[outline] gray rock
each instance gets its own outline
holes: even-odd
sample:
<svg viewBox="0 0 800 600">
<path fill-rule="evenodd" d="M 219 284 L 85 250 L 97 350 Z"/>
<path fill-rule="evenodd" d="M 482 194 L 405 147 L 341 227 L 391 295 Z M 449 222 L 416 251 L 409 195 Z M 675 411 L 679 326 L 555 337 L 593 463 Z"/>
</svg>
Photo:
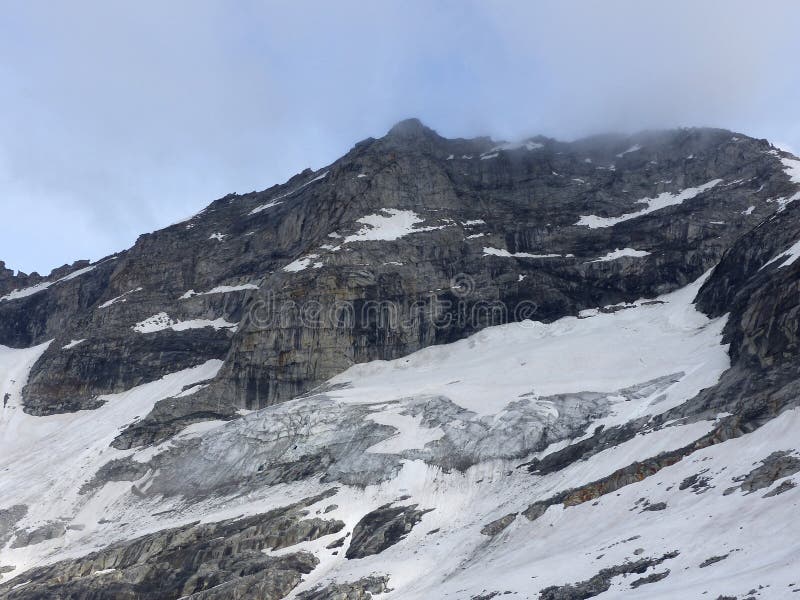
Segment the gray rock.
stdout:
<svg viewBox="0 0 800 600">
<path fill-rule="evenodd" d="M 415 505 L 394 507 L 390 505 L 385 505 L 365 515 L 354 527 L 352 538 L 345 555 L 347 559 L 358 559 L 380 553 L 404 539 L 413 528 L 429 510 L 417 510 Z"/>
<path fill-rule="evenodd" d="M 508 527 L 517 518 L 517 513 L 510 513 L 488 524 L 481 529 L 481 534 L 493 537 Z"/>
<path fill-rule="evenodd" d="M 28 509 L 27 505 L 21 504 L 17 504 L 5 509 L 0 509 L 0 548 L 2 548 L 11 537 L 13 535 L 14 527 L 27 513 Z"/>
<path fill-rule="evenodd" d="M 17 530 L 15 537 L 10 546 L 13 549 L 26 547 L 49 540 L 61 537 L 66 533 L 66 524 L 62 521 L 52 521 L 35 528 Z"/>
<path fill-rule="evenodd" d="M 370 600 L 374 594 L 381 594 L 391 590 L 386 586 L 389 580 L 389 576 L 381 576 L 373 575 L 354 582 L 341 584 L 339 583 L 333 583 L 298 595 L 298 600 Z"/>
<path fill-rule="evenodd" d="M 343 522 L 308 518 L 305 508 L 336 493 L 335 489 L 292 505 L 254 516 L 206 524 L 195 523 L 146 535 L 134 540 L 120 542 L 86 556 L 32 569 L 0 586 L 0 596 L 11 599 L 68 598 L 79 600 L 130 598 L 172 599 L 182 597 L 209 599 L 235 598 L 243 600 L 271 600 L 285 597 L 318 563 L 318 559 L 307 552 L 288 553 L 277 557 L 265 554 L 262 550 L 288 548 L 302 542 L 341 531 L 344 526 Z M 14 590 L 15 581 L 31 581 L 23 587 Z"/>
</svg>

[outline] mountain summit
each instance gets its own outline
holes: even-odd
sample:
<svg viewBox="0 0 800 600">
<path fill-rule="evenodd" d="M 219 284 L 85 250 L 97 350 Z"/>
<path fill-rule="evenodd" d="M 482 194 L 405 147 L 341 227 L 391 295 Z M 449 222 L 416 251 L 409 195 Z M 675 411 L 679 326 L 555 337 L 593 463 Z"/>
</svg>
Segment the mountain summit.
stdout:
<svg viewBox="0 0 800 600">
<path fill-rule="evenodd" d="M 0 597 L 17 598 L 471 598 L 689 597 L 741 597 L 763 588 L 782 598 L 795 586 L 796 531 L 800 366 L 800 160 L 764 141 L 720 129 L 685 129 L 594 137 L 567 143 L 538 136 L 517 142 L 443 138 L 414 118 L 397 123 L 383 138 L 363 140 L 336 162 L 263 191 L 220 198 L 189 220 L 140 237 L 132 248 L 94 263 L 76 262 L 45 276 L 0 271 Z"/>
</svg>

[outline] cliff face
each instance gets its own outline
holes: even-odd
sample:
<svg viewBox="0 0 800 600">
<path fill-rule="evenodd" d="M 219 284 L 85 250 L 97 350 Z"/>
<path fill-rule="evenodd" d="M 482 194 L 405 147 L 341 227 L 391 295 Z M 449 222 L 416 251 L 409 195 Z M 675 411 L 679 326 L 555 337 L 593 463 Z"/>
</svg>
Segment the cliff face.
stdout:
<svg viewBox="0 0 800 600">
<path fill-rule="evenodd" d="M 205 396 L 237 407 L 256 408 L 279 402 L 310 389 L 354 363 L 399 357 L 429 345 L 453 341 L 489 325 L 530 317 L 547 322 L 585 309 L 658 295 L 688 283 L 716 264 L 736 240 L 779 207 L 771 199 L 795 193 L 779 156 L 766 142 L 718 130 L 687 130 L 647 133 L 631 138 L 604 136 L 568 144 L 538 137 L 515 146 L 484 140 L 446 140 L 414 119 L 397 125 L 383 138 L 362 141 L 341 159 L 315 173 L 305 172 L 265 192 L 221 198 L 191 220 L 140 238 L 133 248 L 101 262 L 88 272 L 23 298 L 0 302 L 0 344 L 26 346 L 57 338 L 36 366 L 26 391 L 26 410 L 40 415 L 92 405 L 96 395 L 123 390 L 210 358 L 226 359 L 224 368 Z M 133 326 L 163 312 L 173 322 L 225 320 L 237 327 L 168 329 L 141 334 Z M 634 219 L 632 214 L 667 206 Z M 86 340 L 66 350 L 72 340 Z"/>
<path fill-rule="evenodd" d="M 132 248 L 94 264 L 74 263 L 44 277 L 0 270 L 0 382 L 4 397 L 0 434 L 0 577 L 1 597 L 304 598 L 489 598 L 505 593 L 534 598 L 618 597 L 646 585 L 651 598 L 691 594 L 741 598 L 760 585 L 779 596 L 791 588 L 798 537 L 789 524 L 797 503 L 800 373 L 800 161 L 762 141 L 724 130 L 688 129 L 591 138 L 569 143 L 538 137 L 516 144 L 443 138 L 414 119 L 397 124 L 384 138 L 363 140 L 338 161 L 262 192 L 226 196 L 185 222 L 142 236 Z"/>
</svg>

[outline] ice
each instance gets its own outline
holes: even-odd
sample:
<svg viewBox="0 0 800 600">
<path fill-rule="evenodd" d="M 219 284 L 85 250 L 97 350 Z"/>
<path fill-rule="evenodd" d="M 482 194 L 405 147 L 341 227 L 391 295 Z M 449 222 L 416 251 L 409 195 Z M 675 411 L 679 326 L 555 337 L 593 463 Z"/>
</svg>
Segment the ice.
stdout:
<svg viewBox="0 0 800 600">
<path fill-rule="evenodd" d="M 227 238 L 226 234 L 224 234 L 217 232 L 218 233 L 214 233 L 208 238 L 211 240 L 223 241 L 226 236 Z"/>
<path fill-rule="evenodd" d="M 625 257 L 642 257 L 650 255 L 651 253 L 646 251 L 634 250 L 636 249 L 625 247 L 627 248 L 619 249 L 618 248 L 602 257 L 589 262 L 603 262 L 610 261 Z"/>
<path fill-rule="evenodd" d="M 677 193 L 665 192 L 653 198 L 640 199 L 636 202 L 648 205 L 642 210 L 617 217 L 581 216 L 576 225 L 594 228 L 610 227 L 622 222 L 640 217 L 667 207 L 677 205 L 689 200 L 721 183 L 723 179 L 715 179 L 697 187 L 687 188 Z"/>
<path fill-rule="evenodd" d="M 430 428 L 421 426 L 421 416 L 414 417 L 401 414 L 402 406 L 395 406 L 388 410 L 378 411 L 370 414 L 369 419 L 377 423 L 393 427 L 398 431 L 395 435 L 368 448 L 366 452 L 377 453 L 395 453 L 410 449 L 423 449 L 427 443 L 443 438 L 444 432 L 438 427 Z"/>
</svg>

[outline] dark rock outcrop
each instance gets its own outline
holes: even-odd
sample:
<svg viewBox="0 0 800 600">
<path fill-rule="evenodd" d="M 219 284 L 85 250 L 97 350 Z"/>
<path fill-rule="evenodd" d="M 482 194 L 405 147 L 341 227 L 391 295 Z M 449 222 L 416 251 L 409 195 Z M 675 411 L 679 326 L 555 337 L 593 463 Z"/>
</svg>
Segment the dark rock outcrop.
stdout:
<svg viewBox="0 0 800 600">
<path fill-rule="evenodd" d="M 378 554 L 404 539 L 413 528 L 429 510 L 417 510 L 417 504 L 412 505 L 393 507 L 389 505 L 382 506 L 364 516 L 354 527 L 352 538 L 345 555 L 347 559 L 357 559 Z"/>
<path fill-rule="evenodd" d="M 146 535 L 137 539 L 118 543 L 83 557 L 29 570 L 25 575 L 26 585 L 18 587 L 19 579 L 0 585 L 0 597 L 12 599 L 64 598 L 87 600 L 130 598 L 174 599 L 180 597 L 211 599 L 270 600 L 285 597 L 319 561 L 312 554 L 300 552 L 271 556 L 263 551 L 287 548 L 298 543 L 341 531 L 345 523 L 313 518 L 307 520 L 304 508 L 331 495 L 334 491 L 259 515 L 208 524 L 195 523 Z"/>
</svg>

